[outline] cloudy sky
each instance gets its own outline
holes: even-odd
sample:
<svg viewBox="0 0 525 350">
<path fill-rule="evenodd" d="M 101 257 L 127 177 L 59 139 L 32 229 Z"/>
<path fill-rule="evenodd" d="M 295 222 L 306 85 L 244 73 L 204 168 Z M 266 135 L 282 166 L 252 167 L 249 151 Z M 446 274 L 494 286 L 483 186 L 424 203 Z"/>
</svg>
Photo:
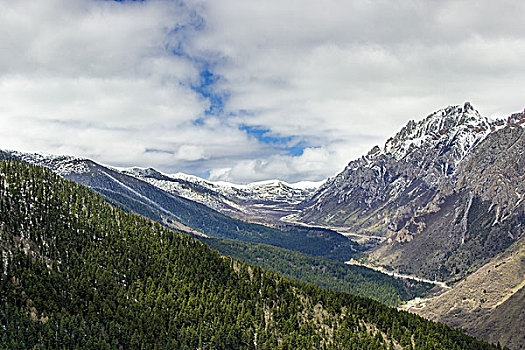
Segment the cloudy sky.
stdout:
<svg viewBox="0 0 525 350">
<path fill-rule="evenodd" d="M 151 166 L 167 172 L 180 171 L 214 179 L 244 182 L 274 178 L 291 181 L 318 180 L 334 175 L 350 161 L 399 130 L 408 120 L 421 118 L 442 107 L 470 102 L 485 116 L 504 116 L 525 108 L 525 1 L 466 1 L 234 0 L 124 1 L 78 0 L 0 0 L 0 149 L 82 156 L 113 166 Z"/>
</svg>

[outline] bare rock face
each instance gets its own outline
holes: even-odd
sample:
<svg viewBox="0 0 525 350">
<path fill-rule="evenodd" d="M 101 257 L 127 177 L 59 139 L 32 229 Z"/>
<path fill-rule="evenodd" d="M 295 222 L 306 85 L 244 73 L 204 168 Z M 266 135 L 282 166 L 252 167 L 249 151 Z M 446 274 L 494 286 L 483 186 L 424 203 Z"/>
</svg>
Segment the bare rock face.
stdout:
<svg viewBox="0 0 525 350">
<path fill-rule="evenodd" d="M 343 172 L 328 181 L 305 203 L 306 207 L 298 217 L 301 221 L 315 224 L 350 227 L 361 233 L 383 234 L 402 229 L 418 208 L 425 207 L 434 199 L 440 187 L 448 182 L 459 164 L 475 145 L 489 134 L 492 126 L 488 119 L 480 115 L 468 102 L 463 107 L 459 106 L 448 107 L 432 114 L 418 122 L 411 121 L 381 148 L 376 146 L 366 155 L 357 160 L 350 162 Z"/>
<path fill-rule="evenodd" d="M 411 121 L 394 137 L 388 140 L 382 148 L 376 147 L 363 157 L 350 163 L 343 172 L 331 179 L 314 194 L 298 217 L 302 221 L 324 225 L 342 226 L 359 233 L 381 235 L 387 238 L 384 243 L 368 256 L 371 261 L 407 273 L 438 280 L 455 281 L 474 271 L 524 235 L 525 221 L 524 199 L 525 195 L 525 113 L 517 113 L 505 119 L 493 121 L 481 116 L 468 102 L 463 107 L 455 106 L 438 111 L 418 122 Z"/>
<path fill-rule="evenodd" d="M 507 219 L 523 202 L 525 195 L 524 173 L 525 165 L 525 141 L 524 128 L 517 126 L 524 123 L 525 119 L 521 113 L 521 119 L 512 119 L 508 126 L 489 135 L 480 146 L 463 163 L 461 169 L 458 173 L 455 189 L 460 190 L 466 187 L 475 195 L 486 201 L 490 201 L 496 210 L 497 214 L 494 224 Z"/>
</svg>

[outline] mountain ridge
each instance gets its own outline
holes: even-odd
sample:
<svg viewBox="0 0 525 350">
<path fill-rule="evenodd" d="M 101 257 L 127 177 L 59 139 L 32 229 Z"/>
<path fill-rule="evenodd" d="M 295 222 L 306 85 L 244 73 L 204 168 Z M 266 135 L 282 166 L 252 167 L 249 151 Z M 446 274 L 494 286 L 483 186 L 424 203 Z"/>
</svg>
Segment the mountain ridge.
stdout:
<svg viewBox="0 0 525 350">
<path fill-rule="evenodd" d="M 167 192 L 198 202 L 222 213 L 239 219 L 254 222 L 272 224 L 278 221 L 281 217 L 297 211 L 298 205 L 311 195 L 323 182 L 304 181 L 291 184 L 281 180 L 272 180 L 260 181 L 243 185 L 230 183 L 222 181 L 209 181 L 193 175 L 188 175 L 183 173 L 167 174 L 151 168 L 140 168 L 134 167 L 119 169 L 124 173 L 130 175 L 147 182 Z"/>
<path fill-rule="evenodd" d="M 395 136 L 388 139 L 382 148 L 375 146 L 365 155 L 349 163 L 345 169 L 334 177 L 329 179 L 312 197 L 303 204 L 304 208 L 300 213 L 290 217 L 300 221 L 316 224 L 332 226 L 351 226 L 359 232 L 380 233 L 386 231 L 388 223 L 379 221 L 388 219 L 384 213 L 377 213 L 377 208 L 387 209 L 389 216 L 397 208 L 407 206 L 412 200 L 420 206 L 434 196 L 438 186 L 452 174 L 460 160 L 481 140 L 497 128 L 497 124 L 482 116 L 467 102 L 462 106 L 452 106 L 436 111 L 419 122 L 409 121 Z M 379 219 L 374 219 L 373 215 L 381 215 Z M 423 197 L 419 202 L 417 197 Z"/>
<path fill-rule="evenodd" d="M 160 222 L 169 227 L 179 229 L 189 227 L 195 233 L 211 237 L 220 238 L 238 239 L 258 243 L 263 243 L 289 249 L 316 256 L 322 256 L 340 261 L 344 261 L 357 251 L 357 244 L 336 232 L 330 230 L 299 227 L 287 224 L 282 224 L 278 227 L 273 227 L 242 221 L 223 214 L 204 205 L 165 191 L 149 183 L 114 169 L 99 164 L 91 160 L 66 156 L 46 156 L 16 152 L 0 151 L 0 158 L 20 160 L 33 164 L 47 167 L 68 179 L 89 187 L 101 194 L 113 204 Z"/>
</svg>

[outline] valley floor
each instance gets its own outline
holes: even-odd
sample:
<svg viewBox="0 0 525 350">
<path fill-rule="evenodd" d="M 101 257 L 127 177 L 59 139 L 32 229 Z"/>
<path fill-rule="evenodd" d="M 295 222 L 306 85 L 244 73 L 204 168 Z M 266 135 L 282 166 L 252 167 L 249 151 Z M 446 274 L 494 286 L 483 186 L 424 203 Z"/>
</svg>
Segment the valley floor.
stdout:
<svg viewBox="0 0 525 350">
<path fill-rule="evenodd" d="M 344 263 L 351 265 L 363 266 L 374 270 L 393 277 L 397 278 L 406 279 L 410 279 L 415 281 L 433 284 L 445 290 L 452 288 L 445 283 L 445 282 L 433 280 L 426 279 L 411 275 L 403 274 L 398 273 L 394 271 L 388 271 L 383 267 L 362 263 L 353 259 L 352 259 Z"/>
<path fill-rule="evenodd" d="M 334 231 L 339 233 L 350 238 L 355 238 L 354 240 L 359 243 L 363 242 L 367 242 L 371 240 L 376 240 L 380 243 L 387 239 L 382 236 L 373 235 L 367 234 L 361 234 L 353 232 L 349 227 L 332 226 L 314 225 L 294 220 L 291 216 L 285 216 L 280 218 L 281 221 L 292 224 L 312 228 L 325 229 Z"/>
</svg>

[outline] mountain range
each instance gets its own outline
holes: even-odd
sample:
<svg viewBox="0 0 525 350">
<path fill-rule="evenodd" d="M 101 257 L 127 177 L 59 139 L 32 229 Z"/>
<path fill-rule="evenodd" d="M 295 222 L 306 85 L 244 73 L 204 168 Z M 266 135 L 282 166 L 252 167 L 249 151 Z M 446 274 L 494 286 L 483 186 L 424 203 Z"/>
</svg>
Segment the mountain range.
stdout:
<svg viewBox="0 0 525 350">
<path fill-rule="evenodd" d="M 208 181 L 198 177 L 182 173 L 172 174 L 166 174 L 151 168 L 146 169 L 134 167 L 120 170 L 124 173 L 133 176 L 168 192 L 205 205 L 224 214 L 247 221 L 263 223 L 272 223 L 284 216 L 298 212 L 301 203 L 311 196 L 321 185 L 323 181 L 317 182 L 305 181 L 291 184 L 278 180 L 263 181 L 242 185 L 225 182 L 216 182 Z"/>
<path fill-rule="evenodd" d="M 323 182 L 291 184 L 276 180 L 243 185 L 209 181 L 185 174 L 166 174 L 151 168 L 112 168 L 84 159 L 65 156 L 46 156 L 8 151 L 0 151 L 0 158 L 17 160 L 50 168 L 61 176 L 87 186 L 103 195 L 110 203 L 160 222 L 169 227 L 191 233 L 223 252 L 268 268 L 281 268 L 280 273 L 289 273 L 293 268 L 283 268 L 287 259 L 298 272 L 305 266 L 321 266 L 335 278 L 339 272 L 354 273 L 328 263 L 310 259 L 352 260 L 368 266 L 420 278 L 446 282 L 451 287 L 408 303 L 404 308 L 429 318 L 465 329 L 469 334 L 516 349 L 525 347 L 525 315 L 523 306 L 525 289 L 525 260 L 523 256 L 525 229 L 525 111 L 501 119 L 491 119 L 483 116 L 469 103 L 441 109 L 418 121 L 411 121 L 381 147 L 377 146 L 358 159 L 351 161 L 342 172 Z M 355 242 L 337 232 L 368 238 L 366 246 Z M 317 275 L 306 280 L 330 287 L 325 275 L 320 283 Z M 296 251 L 292 253 L 276 250 L 283 248 Z M 280 263 L 271 265 L 272 258 Z M 292 273 L 288 277 L 301 278 Z"/>
<path fill-rule="evenodd" d="M 357 244 L 341 234 L 327 229 L 302 227 L 283 223 L 278 228 L 242 221 L 223 214 L 204 205 L 185 198 L 130 175 L 128 170 L 120 170 L 99 164 L 91 160 L 66 156 L 58 156 L 22 153 L 11 151 L 0 151 L 0 158 L 23 161 L 35 165 L 47 167 L 63 177 L 86 186 L 103 195 L 109 201 L 125 209 L 153 219 L 169 227 L 185 231 L 202 237 L 225 238 L 257 243 L 262 243 L 293 250 L 311 255 L 343 261 L 354 254 L 358 248 Z"/>
</svg>

